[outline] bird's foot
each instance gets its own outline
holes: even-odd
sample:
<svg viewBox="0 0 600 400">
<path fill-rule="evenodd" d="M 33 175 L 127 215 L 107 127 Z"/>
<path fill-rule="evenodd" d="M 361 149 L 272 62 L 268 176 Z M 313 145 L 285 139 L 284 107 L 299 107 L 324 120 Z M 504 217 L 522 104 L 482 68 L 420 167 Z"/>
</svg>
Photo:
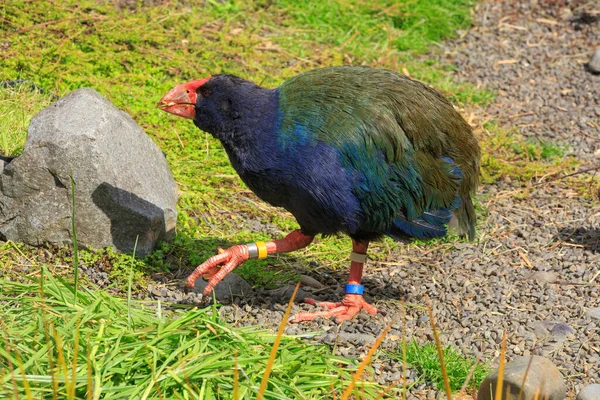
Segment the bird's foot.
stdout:
<svg viewBox="0 0 600 400">
<path fill-rule="evenodd" d="M 212 256 L 194 270 L 188 277 L 186 281 L 186 286 L 193 287 L 196 280 L 201 276 L 209 281 L 203 292 L 204 297 L 210 295 L 214 287 L 230 272 L 249 258 L 249 253 L 248 246 L 244 245 L 235 245 L 226 250 L 218 249 L 219 254 Z"/>
<path fill-rule="evenodd" d="M 372 315 L 377 314 L 377 308 L 365 301 L 362 295 L 356 294 L 347 294 L 341 302 L 318 302 L 311 298 L 306 298 L 305 302 L 309 304 L 327 308 L 327 310 L 312 312 L 304 312 L 296 314 L 289 322 L 295 323 L 311 321 L 319 317 L 329 318 L 334 317 L 338 323 L 351 319 L 362 309 Z"/>
</svg>

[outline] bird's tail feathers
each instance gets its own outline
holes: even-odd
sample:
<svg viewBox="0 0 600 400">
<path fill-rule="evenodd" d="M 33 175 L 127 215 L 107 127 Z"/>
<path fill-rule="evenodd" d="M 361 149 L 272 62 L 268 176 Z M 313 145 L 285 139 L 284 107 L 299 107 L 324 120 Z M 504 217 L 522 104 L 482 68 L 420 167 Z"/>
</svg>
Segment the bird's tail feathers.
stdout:
<svg viewBox="0 0 600 400">
<path fill-rule="evenodd" d="M 462 237 L 467 236 L 469 240 L 473 240 L 475 236 L 475 230 L 476 216 L 472 201 L 469 193 L 463 193 L 459 187 L 459 194 L 455 196 L 453 203 L 446 207 L 423 212 L 417 219 L 410 220 L 402 213 L 395 219 L 392 226 L 385 234 L 397 240 L 405 241 L 412 237 L 424 239 L 444 237 L 447 233 L 449 227 Z M 463 173 L 457 164 L 449 157 L 440 158 L 446 163 L 447 172 L 452 179 L 460 186 L 464 186 L 463 177 Z"/>
<path fill-rule="evenodd" d="M 445 236 L 447 232 L 447 227 L 453 216 L 453 210 L 461 206 L 461 199 L 457 196 L 453 204 L 449 207 L 424 212 L 417 218 L 413 220 L 408 220 L 404 215 L 400 215 L 395 219 L 393 224 L 386 234 L 391 237 L 397 240 L 403 241 L 410 237 L 415 237 L 421 239 L 436 238 Z"/>
<path fill-rule="evenodd" d="M 473 241 L 475 237 L 475 232 L 476 216 L 472 200 L 469 194 L 461 195 L 461 204 L 458 208 L 454 210 L 453 215 L 449 223 L 449 228 L 455 231 L 460 237 L 467 237 L 469 241 Z"/>
</svg>

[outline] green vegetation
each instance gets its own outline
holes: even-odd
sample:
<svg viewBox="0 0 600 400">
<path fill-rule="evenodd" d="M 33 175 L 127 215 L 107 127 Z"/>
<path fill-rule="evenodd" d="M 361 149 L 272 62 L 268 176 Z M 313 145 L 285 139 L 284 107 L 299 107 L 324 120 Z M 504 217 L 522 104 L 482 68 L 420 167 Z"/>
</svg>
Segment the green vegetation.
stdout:
<svg viewBox="0 0 600 400">
<path fill-rule="evenodd" d="M 544 176 L 572 172 L 578 167 L 579 161 L 571 157 L 564 157 L 564 149 L 552 143 L 536 141 L 531 139 L 527 140 L 516 131 L 501 128 L 493 123 L 484 124 L 485 140 L 481 140 L 482 150 L 482 182 L 491 183 L 502 177 L 508 177 L 525 182 Z"/>
<path fill-rule="evenodd" d="M 398 9 L 398 13 L 392 18 L 395 27 L 401 30 L 401 34 L 396 42 L 400 50 L 425 50 L 434 43 L 453 37 L 458 29 L 464 29 L 470 27 L 470 8 L 475 5 L 475 0 L 419 0 L 410 2 L 390 3 Z"/>
<path fill-rule="evenodd" d="M 31 90 L 31 86 L 22 84 L 10 89 L 0 89 L 0 154 L 8 155 L 21 154 L 25 140 L 25 136 L 31 119 L 34 115 L 51 103 L 51 95 L 43 94 L 36 90 Z"/>
<path fill-rule="evenodd" d="M 476 364 L 475 360 L 460 354 L 457 350 L 450 346 L 443 349 L 444 358 L 451 389 L 457 391 L 467 382 L 466 388 L 467 389 L 476 389 L 490 371 L 487 367 L 481 364 Z M 440 390 L 443 389 L 443 377 L 440 367 L 440 363 L 435 343 L 428 343 L 420 346 L 416 341 L 412 340 L 406 345 L 406 358 L 408 365 L 412 366 L 420 375 L 421 379 L 426 381 L 435 383 Z M 396 357 L 402 360 L 402 354 L 397 352 Z M 470 378 L 469 383 L 466 378 Z"/>
<path fill-rule="evenodd" d="M 233 329 L 220 319 L 216 310 L 165 311 L 159 303 L 146 303 L 114 297 L 103 291 L 78 290 L 74 301 L 75 288 L 63 279 L 56 279 L 44 268 L 41 276 L 21 283 L 0 279 L 0 337 L 0 398 L 50 398 L 73 399 L 95 398 L 138 399 L 154 398 L 175 399 L 231 399 L 234 388 L 234 374 L 238 375 L 236 386 L 240 398 L 255 398 L 276 335 L 253 328 Z M 300 340 L 283 336 L 265 394 L 268 399 L 324 398 L 334 390 L 341 392 L 350 380 L 352 361 L 331 355 L 327 347 L 310 345 Z M 372 384 L 359 382 L 355 393 L 374 399 L 382 389 Z"/>
</svg>

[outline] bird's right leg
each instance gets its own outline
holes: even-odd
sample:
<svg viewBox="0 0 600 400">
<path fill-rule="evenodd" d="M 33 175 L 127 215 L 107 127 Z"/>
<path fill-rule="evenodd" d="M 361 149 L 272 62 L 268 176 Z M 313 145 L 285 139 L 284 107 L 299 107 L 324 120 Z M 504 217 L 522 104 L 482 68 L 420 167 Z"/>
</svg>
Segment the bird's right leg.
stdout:
<svg viewBox="0 0 600 400">
<path fill-rule="evenodd" d="M 297 314 L 289 321 L 295 323 L 307 321 L 311 321 L 319 317 L 329 318 L 335 317 L 338 323 L 352 319 L 360 310 L 364 310 L 370 314 L 375 315 L 378 311 L 376 307 L 366 302 L 363 297 L 363 287 L 360 283 L 362 278 L 364 262 L 368 259 L 366 255 L 368 246 L 368 242 L 364 241 L 357 241 L 353 240 L 353 251 L 351 255 L 351 268 L 348 283 L 346 286 L 346 296 L 339 302 L 319 302 L 310 298 L 305 299 L 305 303 L 327 308 L 327 310 L 310 312 L 303 312 Z"/>
<path fill-rule="evenodd" d="M 294 230 L 284 238 L 268 242 L 259 242 L 250 244 L 233 246 L 226 250 L 219 249 L 219 254 L 211 257 L 195 269 L 188 277 L 186 283 L 187 287 L 193 287 L 196 280 L 201 276 L 205 275 L 209 278 L 208 283 L 203 292 L 203 296 L 208 296 L 213 289 L 227 274 L 247 260 L 255 258 L 260 259 L 265 258 L 269 254 L 288 252 L 293 251 L 308 246 L 313 240 L 315 236 L 303 234 L 301 230 Z"/>
</svg>

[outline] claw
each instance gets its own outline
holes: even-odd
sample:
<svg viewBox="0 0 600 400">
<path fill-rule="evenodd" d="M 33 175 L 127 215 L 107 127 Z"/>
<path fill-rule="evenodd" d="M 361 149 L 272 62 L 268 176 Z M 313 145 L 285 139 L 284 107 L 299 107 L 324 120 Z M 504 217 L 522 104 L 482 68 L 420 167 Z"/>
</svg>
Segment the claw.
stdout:
<svg viewBox="0 0 600 400">
<path fill-rule="evenodd" d="M 188 277 L 186 283 L 187 287 L 193 287 L 196 280 L 201 276 L 208 278 L 208 283 L 203 292 L 203 296 L 208 296 L 216 285 L 230 272 L 249 258 L 249 254 L 247 246 L 243 245 L 235 245 L 226 250 L 218 249 L 219 254 L 212 256 L 194 270 Z"/>
<path fill-rule="evenodd" d="M 351 319 L 362 309 L 374 316 L 378 312 L 377 308 L 365 301 L 362 295 L 351 294 L 347 294 L 341 302 L 318 302 L 311 298 L 305 299 L 305 302 L 309 304 L 327 308 L 328 310 L 312 312 L 305 312 L 296 314 L 289 322 L 296 323 L 307 321 L 311 321 L 319 317 L 331 318 L 334 317 L 338 323 Z"/>
<path fill-rule="evenodd" d="M 220 267 L 212 267 L 212 268 L 205 272 L 202 276 L 202 278 L 206 281 L 210 280 L 220 269 Z"/>
</svg>

